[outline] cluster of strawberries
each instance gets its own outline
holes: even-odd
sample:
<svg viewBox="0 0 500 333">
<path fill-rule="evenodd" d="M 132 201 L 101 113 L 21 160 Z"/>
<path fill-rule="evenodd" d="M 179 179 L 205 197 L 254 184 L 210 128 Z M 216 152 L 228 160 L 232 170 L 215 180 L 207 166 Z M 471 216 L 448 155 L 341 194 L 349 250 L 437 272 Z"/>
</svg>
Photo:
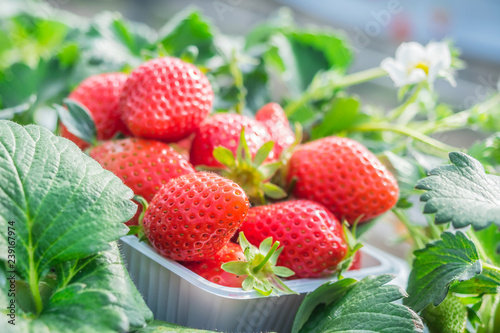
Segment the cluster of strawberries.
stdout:
<svg viewBox="0 0 500 333">
<path fill-rule="evenodd" d="M 151 60 L 138 67 L 129 75 L 118 73 L 104 74 L 88 77 L 68 97 L 86 106 L 95 122 L 99 144 L 89 148 L 89 155 L 116 175 L 137 194 L 150 203 L 139 222 L 142 206 L 128 225 L 140 224 L 151 245 L 163 256 L 181 262 L 187 267 L 213 282 L 226 286 L 241 287 L 246 277 L 244 271 L 235 275 L 220 268 L 223 263 L 245 260 L 248 255 L 234 242 L 239 231 L 244 233 L 248 242 L 256 246 L 270 237 L 280 242 L 279 257 L 272 254 L 271 243 L 260 248 L 265 254 L 253 258 L 270 260 L 272 265 L 281 265 L 293 270 L 295 278 L 321 277 L 333 273 L 347 254 L 348 246 L 340 220 L 363 223 L 390 209 L 397 202 L 398 188 L 395 179 L 375 156 L 359 143 L 347 138 L 329 137 L 299 145 L 281 107 L 274 103 L 266 104 L 253 118 L 228 112 L 209 115 L 214 95 L 208 79 L 197 67 L 175 58 L 168 57 Z M 269 182 L 277 170 L 281 174 L 282 186 L 288 190 L 285 195 L 272 195 L 284 191 Z M 62 134 L 84 149 L 89 146 L 62 126 Z M 265 194 L 274 199 L 271 204 L 262 204 Z M 112 139 L 120 132 L 127 138 Z M 196 171 L 196 167 L 216 172 Z"/>
</svg>

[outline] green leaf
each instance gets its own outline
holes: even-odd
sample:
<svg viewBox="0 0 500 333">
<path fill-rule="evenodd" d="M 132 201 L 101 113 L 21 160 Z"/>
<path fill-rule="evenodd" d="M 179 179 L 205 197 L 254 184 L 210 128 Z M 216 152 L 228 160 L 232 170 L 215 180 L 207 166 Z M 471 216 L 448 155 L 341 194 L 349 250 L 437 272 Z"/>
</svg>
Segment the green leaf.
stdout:
<svg viewBox="0 0 500 333">
<path fill-rule="evenodd" d="M 298 311 L 293 324 L 292 333 L 307 332 L 348 332 L 352 333 L 383 332 L 423 332 L 423 325 L 417 314 L 410 309 L 400 304 L 392 303 L 405 296 L 404 291 L 393 285 L 385 285 L 395 277 L 388 274 L 377 276 L 369 276 L 359 281 L 348 278 L 333 282 L 328 282 L 306 296 Z"/>
<path fill-rule="evenodd" d="M 356 98 L 350 97 L 338 97 L 333 100 L 328 111 L 325 114 L 321 123 L 312 129 L 311 135 L 313 140 L 324 137 L 329 136 L 351 127 L 358 122 L 360 118 L 358 117 L 359 113 L 360 103 Z"/>
<path fill-rule="evenodd" d="M 85 32 L 86 35 L 82 42 L 92 54 L 105 62 L 114 62 L 110 57 L 114 51 L 120 51 L 120 54 L 115 54 L 116 64 L 137 64 L 142 50 L 151 46 L 157 37 L 156 32 L 144 24 L 125 20 L 120 13 L 105 11 L 95 16 L 92 20 L 89 30 Z M 105 54 L 99 55 L 100 51 Z M 105 48 L 101 47 L 105 45 Z"/>
<path fill-rule="evenodd" d="M 57 58 L 53 58 L 48 61 L 41 58 L 36 67 L 32 68 L 24 64 L 18 63 L 12 65 L 4 71 L 0 71 L 0 108 L 9 108 L 18 106 L 27 103 L 29 104 L 29 109 L 21 113 L 17 113 L 13 119 L 16 123 L 25 124 L 35 123 L 36 117 L 36 113 L 39 106 L 60 100 L 69 93 L 69 87 L 68 80 L 70 73 L 70 69 L 63 67 Z M 46 124 L 48 119 L 42 119 Z M 56 118 L 54 111 L 54 123 Z M 48 118 L 46 114 L 44 118 Z"/>
<path fill-rule="evenodd" d="M 470 156 L 478 160 L 486 166 L 490 166 L 493 171 L 496 166 L 497 170 L 500 165 L 500 133 L 496 133 L 489 137 L 484 140 L 475 143 L 466 151 Z"/>
<path fill-rule="evenodd" d="M 156 32 L 147 26 L 147 25 L 135 22 L 133 23 L 124 19 L 121 14 L 114 12 L 104 12 L 94 17 L 94 25 L 103 37 L 110 38 L 117 40 L 123 45 L 127 46 L 131 53 L 137 56 L 141 55 L 141 50 L 150 46 L 157 37 Z"/>
<path fill-rule="evenodd" d="M 61 264 L 56 267 L 58 281 L 52 278 L 45 279 L 41 284 L 53 281 L 53 288 L 49 289 L 44 304 L 44 311 L 37 317 L 22 315 L 25 311 L 30 309 L 28 302 L 33 302 L 29 293 L 29 287 L 19 280 L 16 286 L 16 297 L 18 316 L 16 323 L 18 332 L 80 332 L 105 332 L 128 331 L 145 326 L 147 321 L 152 320 L 152 315 L 130 278 L 122 260 L 116 243 L 112 243 L 112 249 L 108 251 L 82 259 Z M 21 297 L 23 292 L 26 296 L 24 301 Z"/>
<path fill-rule="evenodd" d="M 157 320 L 154 320 L 145 327 L 134 332 L 137 333 L 193 333 L 215 333 L 214 331 L 210 331 L 194 329 L 185 327 L 178 325 L 165 322 Z"/>
<path fill-rule="evenodd" d="M 70 66 L 76 63 L 77 60 L 80 54 L 79 52 L 79 48 L 78 44 L 74 43 L 69 43 L 65 45 L 64 45 L 57 55 L 60 61 L 63 66 Z"/>
<path fill-rule="evenodd" d="M 214 148 L 213 153 L 214 158 L 219 162 L 224 165 L 230 168 L 230 167 L 234 167 L 236 161 L 233 152 L 225 147 L 221 146 L 217 146 L 219 147 Z"/>
<path fill-rule="evenodd" d="M 128 322 L 123 312 L 118 311 L 119 305 L 115 296 L 107 290 L 86 288 L 84 284 L 77 283 L 69 286 L 57 292 L 53 295 L 49 304 L 40 317 L 34 320 L 30 320 L 30 318 L 19 318 L 21 327 L 26 326 L 25 330 L 20 329 L 20 332 L 73 332 L 77 331 L 84 332 L 109 332 L 124 331 L 128 330 Z"/>
<path fill-rule="evenodd" d="M 216 54 L 215 47 L 213 42 L 214 38 L 213 28 L 206 20 L 199 11 L 189 8 L 173 16 L 165 26 L 160 29 L 159 36 L 159 41 L 170 55 L 179 57 L 189 46 L 193 45 L 197 47 L 199 51 L 199 55 L 197 61 L 202 63 Z"/>
<path fill-rule="evenodd" d="M 271 151 L 272 151 L 274 146 L 274 141 L 270 141 L 265 143 L 258 149 L 253 161 L 253 165 L 257 167 L 261 165 L 266 159 Z"/>
<path fill-rule="evenodd" d="M 464 281 L 456 284 L 451 287 L 451 291 L 461 294 L 495 294 L 500 292 L 500 272 L 495 271 L 491 270 L 484 270 L 481 274 L 469 280 Z"/>
<path fill-rule="evenodd" d="M 135 205 L 131 200 L 133 193 L 115 176 L 110 172 L 105 170 L 95 161 L 81 152 L 77 146 L 68 140 L 54 135 L 46 129 L 34 125 L 23 127 L 10 121 L 0 121 L 0 179 L 10 185 L 0 189 L 0 226 L 6 233 L 8 221 L 15 221 L 17 242 L 16 251 L 17 259 L 16 268 L 19 276 L 31 283 L 37 282 L 44 271 L 62 262 L 86 257 L 99 251 L 109 249 L 109 242 L 116 240 L 127 233 L 128 228 L 123 224 L 133 216 L 136 209 Z M 1 232 L 1 237 L 6 238 L 5 232 Z"/>
<path fill-rule="evenodd" d="M 456 229 L 470 225 L 476 230 L 486 228 L 493 222 L 500 227 L 500 177 L 486 174 L 482 165 L 476 160 L 461 152 L 453 152 L 448 155 L 453 165 L 438 166 L 430 172 L 430 176 L 419 181 L 416 188 L 428 191 L 421 196 L 421 201 L 425 201 L 424 214 L 436 213 L 435 219 L 436 223 L 444 223 L 451 222 Z"/>
<path fill-rule="evenodd" d="M 475 244 L 470 240 L 466 236 L 463 232 L 457 231 L 456 235 L 450 232 L 444 232 L 441 239 L 432 243 L 427 244 L 425 248 L 414 252 L 415 258 L 413 262 L 413 268 L 410 275 L 407 290 L 409 297 L 403 301 L 407 305 L 418 312 L 431 303 L 437 306 L 444 300 L 447 295 L 451 284 L 457 281 L 463 281 L 468 280 L 480 274 L 482 270 L 482 265 Z"/>
<path fill-rule="evenodd" d="M 70 132 L 79 138 L 91 144 L 95 144 L 97 140 L 97 130 L 94 121 L 90 112 L 85 106 L 75 100 L 65 99 L 64 102 L 68 109 L 56 104 L 54 106 L 62 122 Z"/>
<path fill-rule="evenodd" d="M 292 78 L 286 82 L 293 97 L 306 89 L 312 81 L 316 73 L 321 70 L 337 69 L 341 72 L 345 71 L 351 59 L 351 52 L 343 38 L 340 34 L 332 31 L 312 29 L 306 30 L 292 29 L 294 30 L 286 30 L 273 35 L 269 40 L 269 44 L 277 49 L 279 55 L 282 59 L 281 64 L 286 64 L 286 69 L 285 74 Z M 273 60 L 273 64 L 279 64 L 274 55 Z"/>
<path fill-rule="evenodd" d="M 249 266 L 248 262 L 238 261 L 231 261 L 233 262 L 228 262 L 221 265 L 221 268 L 227 272 L 237 275 L 247 275 Z"/>
<path fill-rule="evenodd" d="M 26 102 L 18 105 L 7 108 L 1 109 L 0 112 L 0 119 L 4 119 L 8 120 L 13 118 L 15 115 L 24 113 L 28 111 L 33 105 L 36 100 L 36 96 L 32 95 L 29 101 Z"/>
<path fill-rule="evenodd" d="M 153 319 L 153 315 L 145 303 L 132 281 L 125 267 L 116 243 L 112 243 L 112 250 L 106 251 L 89 261 L 85 259 L 80 259 L 75 261 L 62 263 L 56 268 L 57 274 L 60 279 L 60 284 L 65 285 L 69 283 L 80 283 L 89 286 L 93 289 L 100 289 L 109 291 L 116 297 L 119 310 L 124 313 L 128 320 L 131 328 L 139 328 L 144 326 L 149 321 Z"/>
<path fill-rule="evenodd" d="M 262 184 L 262 191 L 263 189 L 265 195 L 273 199 L 281 199 L 286 197 L 287 195 L 286 191 L 283 190 L 283 189 L 276 185 L 268 182 Z"/>
</svg>

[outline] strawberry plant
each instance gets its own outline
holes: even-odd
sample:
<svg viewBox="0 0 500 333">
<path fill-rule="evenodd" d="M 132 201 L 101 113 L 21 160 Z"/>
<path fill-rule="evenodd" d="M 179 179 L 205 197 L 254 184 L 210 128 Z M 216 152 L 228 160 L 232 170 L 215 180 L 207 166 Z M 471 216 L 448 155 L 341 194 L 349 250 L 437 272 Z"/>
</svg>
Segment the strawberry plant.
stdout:
<svg viewBox="0 0 500 333">
<path fill-rule="evenodd" d="M 157 31 L 143 24 L 127 21 L 117 13 L 104 12 L 88 20 L 60 10 L 53 12 L 40 2 L 6 0 L 0 6 L 0 119 L 0 135 L 0 277 L 1 329 L 16 332 L 143 332 L 198 331 L 155 320 L 129 276 L 115 241 L 126 235 L 139 234 L 143 249 L 155 249 L 179 269 L 187 269 L 216 284 L 215 288 L 241 288 L 247 298 L 257 293 L 275 309 L 272 294 L 285 294 L 278 299 L 298 297 L 289 285 L 321 279 L 331 280 L 306 296 L 296 314 L 286 318 L 292 332 L 422 332 L 425 328 L 432 332 L 496 332 L 500 330 L 500 205 L 499 150 L 500 93 L 496 91 L 479 104 L 460 110 L 440 101 L 433 84 L 442 78 L 455 86 L 454 71 L 463 67 L 458 51 L 449 42 L 404 43 L 377 67 L 349 74 L 354 52 L 345 36 L 328 28 L 297 26 L 289 10 L 282 10 L 238 38 L 221 34 L 198 10 L 183 10 Z M 395 286 L 391 275 L 368 276 L 357 280 L 347 276 L 354 260 L 361 273 L 365 267 L 358 238 L 385 217 L 402 227 L 400 238 L 413 245 L 407 291 Z M 368 104 L 348 88 L 386 76 L 397 88 L 398 105 L 390 109 Z M 439 134 L 470 128 L 483 138 L 467 148 L 439 140 Z M 16 326 L 3 323 L 8 320 L 11 284 L 15 286 Z M 268 311 L 254 312 L 263 320 Z M 15 271 L 10 260 L 16 252 Z"/>
</svg>

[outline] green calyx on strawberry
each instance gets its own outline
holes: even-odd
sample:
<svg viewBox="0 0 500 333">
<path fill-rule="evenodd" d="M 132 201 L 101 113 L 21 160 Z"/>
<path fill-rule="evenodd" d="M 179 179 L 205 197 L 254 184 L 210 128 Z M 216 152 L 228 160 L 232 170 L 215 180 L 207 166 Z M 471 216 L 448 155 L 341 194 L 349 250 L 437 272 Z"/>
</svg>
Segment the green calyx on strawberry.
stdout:
<svg viewBox="0 0 500 333">
<path fill-rule="evenodd" d="M 252 202 L 263 204 L 265 203 L 265 196 L 274 199 L 281 199 L 287 196 L 286 192 L 278 186 L 268 181 L 282 166 L 281 162 L 264 163 L 273 149 L 274 145 L 274 141 L 269 141 L 263 144 L 257 151 L 253 159 L 248 145 L 245 138 L 245 128 L 242 128 L 238 145 L 235 156 L 231 150 L 225 147 L 221 146 L 214 148 L 213 153 L 214 158 L 225 167 L 222 168 L 205 166 L 201 165 L 197 167 L 198 169 L 216 171 L 224 177 L 232 180 L 239 184 L 247 194 Z"/>
<path fill-rule="evenodd" d="M 234 261 L 223 264 L 222 268 L 227 272 L 235 274 L 238 276 L 247 275 L 246 279 L 242 282 L 242 288 L 247 291 L 254 289 L 262 295 L 267 296 L 272 293 L 279 294 L 298 294 L 286 286 L 279 277 L 289 277 L 295 274 L 293 271 L 286 267 L 276 265 L 277 260 L 284 247 L 279 248 L 280 242 L 276 241 L 274 244 L 271 236 L 262 241 L 258 248 L 251 244 L 245 237 L 243 232 L 239 232 L 239 243 L 244 253 L 246 261 Z"/>
<path fill-rule="evenodd" d="M 359 222 L 359 218 L 354 224 L 351 231 L 349 228 L 349 223 L 344 220 L 342 224 L 343 229 L 345 237 L 347 248 L 347 252 L 345 258 L 338 264 L 337 269 L 338 278 L 341 279 L 343 278 L 342 274 L 347 271 L 351 269 L 355 261 L 357 252 L 364 246 L 356 237 L 356 229 Z"/>
<path fill-rule="evenodd" d="M 138 195 L 134 195 L 134 199 L 138 204 L 138 212 L 140 212 L 137 218 L 139 224 L 135 225 L 128 225 L 129 229 L 129 231 L 127 235 L 137 235 L 137 238 L 138 236 L 140 242 L 145 241 L 147 242 L 147 237 L 146 237 L 143 229 L 142 222 L 144 218 L 145 212 L 147 209 L 149 205 L 148 203 L 142 196 Z"/>
</svg>

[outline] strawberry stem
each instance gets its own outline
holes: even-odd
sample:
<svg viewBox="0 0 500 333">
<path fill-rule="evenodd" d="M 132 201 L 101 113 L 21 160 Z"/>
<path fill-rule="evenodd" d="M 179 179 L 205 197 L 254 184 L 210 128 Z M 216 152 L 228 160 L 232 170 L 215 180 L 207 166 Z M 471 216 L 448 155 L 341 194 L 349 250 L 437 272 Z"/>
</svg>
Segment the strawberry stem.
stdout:
<svg viewBox="0 0 500 333">
<path fill-rule="evenodd" d="M 269 260 L 280 245 L 279 241 L 276 241 L 263 260 L 257 266 L 253 268 L 253 272 L 256 273 L 258 273 L 264 266 Z"/>
</svg>

